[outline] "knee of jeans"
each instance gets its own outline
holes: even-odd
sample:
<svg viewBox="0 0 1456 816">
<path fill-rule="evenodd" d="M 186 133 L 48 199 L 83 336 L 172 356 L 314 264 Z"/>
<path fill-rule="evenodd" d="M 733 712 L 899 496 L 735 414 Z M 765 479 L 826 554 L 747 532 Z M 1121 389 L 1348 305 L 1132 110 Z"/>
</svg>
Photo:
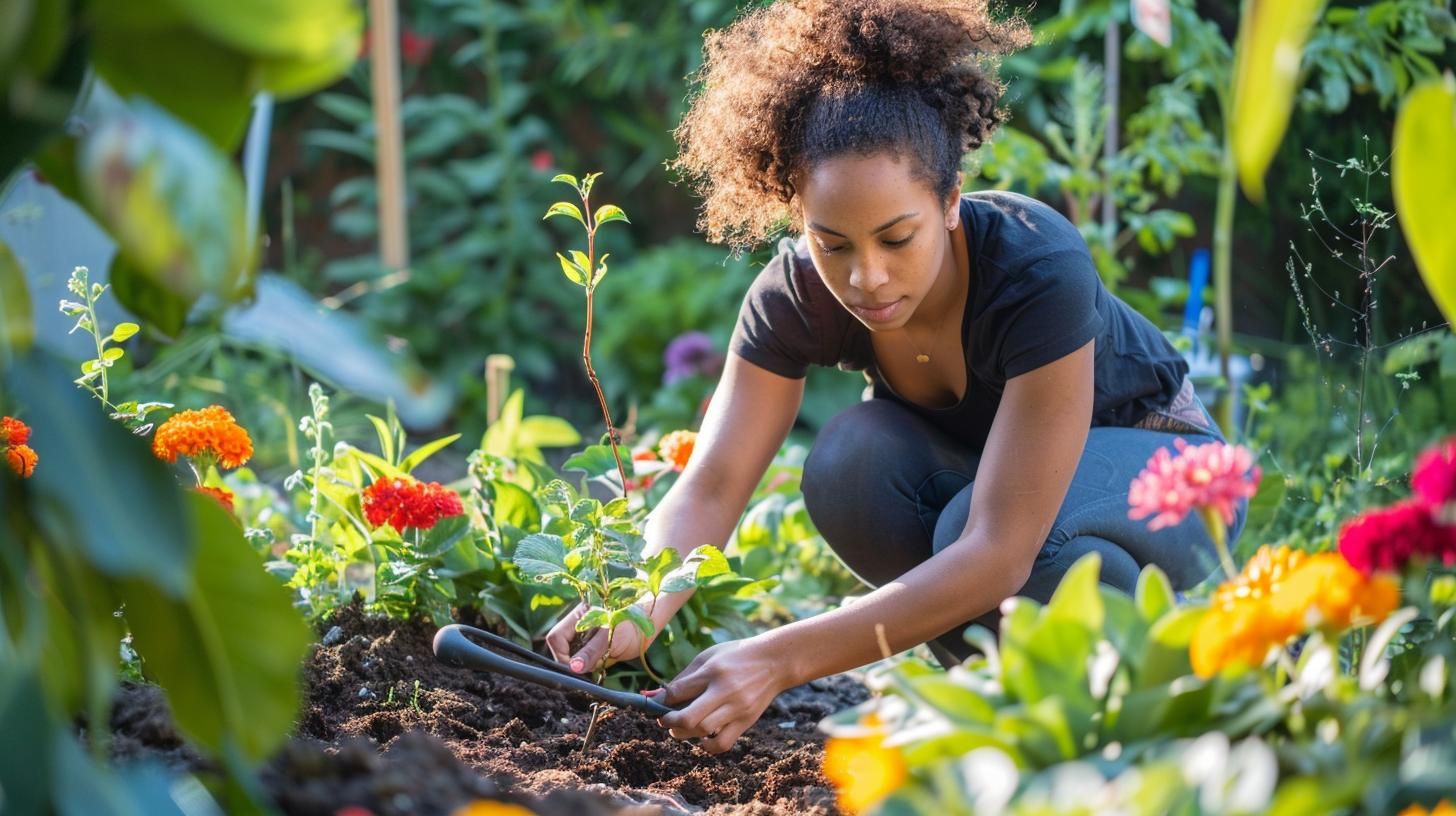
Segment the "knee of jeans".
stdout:
<svg viewBox="0 0 1456 816">
<path fill-rule="evenodd" d="M 879 399 L 856 404 L 833 417 L 819 432 L 804 465 L 802 483 L 806 506 L 817 524 L 816 506 L 821 514 L 833 497 L 854 496 L 867 486 L 867 479 L 882 484 L 886 463 L 897 461 L 896 453 L 904 443 L 892 430 L 903 423 L 903 409 Z"/>
</svg>

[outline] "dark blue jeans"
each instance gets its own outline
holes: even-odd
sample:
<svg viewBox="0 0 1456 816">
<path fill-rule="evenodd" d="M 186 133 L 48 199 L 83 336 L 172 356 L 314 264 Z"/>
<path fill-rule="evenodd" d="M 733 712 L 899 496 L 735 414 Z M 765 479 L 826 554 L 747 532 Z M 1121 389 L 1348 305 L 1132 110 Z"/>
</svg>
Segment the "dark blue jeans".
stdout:
<svg viewBox="0 0 1456 816">
<path fill-rule="evenodd" d="M 872 587 L 889 583 L 950 545 L 964 531 L 974 491 L 979 456 L 899 403 L 873 398 L 836 415 L 822 430 L 806 462 L 802 484 L 806 507 L 818 530 L 847 567 Z M 1190 589 L 1219 567 L 1214 546 L 1200 517 L 1192 513 L 1180 524 L 1154 532 L 1128 517 L 1128 488 L 1158 447 L 1172 448 L 1177 437 L 1196 445 L 1221 438 L 1214 429 L 1201 433 L 1175 433 L 1141 428 L 1093 427 L 1062 506 L 1019 594 L 1046 603 L 1067 570 L 1082 556 L 1094 551 L 1101 555 L 1101 583 L 1132 593 L 1143 565 L 1159 565 L 1177 590 Z M 999 610 L 993 610 L 935 639 L 930 648 L 943 663 L 961 662 L 972 651 L 960 635 L 973 622 L 999 633 Z M 1229 532 L 1230 545 L 1242 529 L 1248 506 L 1241 502 Z"/>
</svg>

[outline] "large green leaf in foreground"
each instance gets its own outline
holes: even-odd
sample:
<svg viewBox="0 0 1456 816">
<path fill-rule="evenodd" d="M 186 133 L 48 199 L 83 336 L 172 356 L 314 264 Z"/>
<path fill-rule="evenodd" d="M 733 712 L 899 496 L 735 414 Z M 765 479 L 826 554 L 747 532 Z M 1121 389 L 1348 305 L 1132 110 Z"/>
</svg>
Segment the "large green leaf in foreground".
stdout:
<svg viewBox="0 0 1456 816">
<path fill-rule="evenodd" d="M 1428 82 L 1412 90 L 1399 113 L 1394 132 L 1392 184 L 1398 218 L 1427 287 L 1446 319 L 1456 326 L 1456 230 L 1452 230 L 1451 197 L 1456 189 L 1456 80 L 1449 71 L 1442 81 Z"/>
<path fill-rule="evenodd" d="M 292 727 L 297 711 L 299 673 L 311 636 L 283 585 L 266 572 L 235 519 L 211 498 L 196 493 L 191 497 L 192 526 L 199 548 L 195 577 L 185 598 L 177 600 L 162 597 L 145 582 L 133 581 L 125 585 L 126 614 L 145 673 L 164 687 L 180 728 L 197 742 L 219 754 L 238 748 L 250 759 L 261 760 L 280 744 Z"/>
</svg>

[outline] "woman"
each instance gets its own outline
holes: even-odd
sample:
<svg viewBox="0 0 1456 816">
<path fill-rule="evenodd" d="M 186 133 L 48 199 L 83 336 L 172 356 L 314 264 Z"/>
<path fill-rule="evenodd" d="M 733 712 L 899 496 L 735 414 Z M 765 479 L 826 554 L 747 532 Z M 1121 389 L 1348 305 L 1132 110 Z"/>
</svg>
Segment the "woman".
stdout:
<svg viewBox="0 0 1456 816">
<path fill-rule="evenodd" d="M 947 664 L 968 653 L 960 634 L 973 621 L 996 628 L 997 609 L 1012 594 L 1047 600 L 1067 568 L 1083 554 L 1100 553 L 1102 582 L 1131 591 L 1141 566 L 1157 563 L 1180 589 L 1206 578 L 1216 563 L 1209 538 L 1197 519 L 1154 533 L 1128 518 L 1127 487 L 1155 450 L 1182 436 L 1197 444 L 1220 436 L 1186 380 L 1187 366 L 1156 329 L 1103 288 L 1079 232 L 1053 209 L 1008 192 L 962 194 L 961 159 L 982 144 L 1004 117 L 996 106 L 1000 89 L 984 62 L 1028 41 L 1024 24 L 992 22 L 983 0 L 781 0 L 708 37 L 701 92 L 677 132 L 682 153 L 676 163 L 706 198 L 700 223 L 711 239 L 740 246 L 758 243 L 787 219 L 798 240 L 785 239 L 744 300 L 725 369 L 688 467 L 646 523 L 647 552 L 725 543 L 797 414 L 808 365 L 865 370 L 874 396 L 839 415 L 822 430 L 804 468 L 803 491 L 810 514 L 831 548 L 875 590 L 841 609 L 707 650 L 657 696 L 682 710 L 661 719 L 676 738 L 699 738 L 710 752 L 726 751 L 784 688 L 879 660 L 883 646 L 899 651 L 928 641 Z M 646 644 L 634 626 L 620 626 L 607 655 L 605 632 L 592 632 L 574 656 L 570 650 L 579 609 L 562 620 L 547 638 L 552 652 L 576 671 L 639 655 Z M 660 598 L 652 612 L 659 631 L 686 600 L 686 594 Z"/>
</svg>

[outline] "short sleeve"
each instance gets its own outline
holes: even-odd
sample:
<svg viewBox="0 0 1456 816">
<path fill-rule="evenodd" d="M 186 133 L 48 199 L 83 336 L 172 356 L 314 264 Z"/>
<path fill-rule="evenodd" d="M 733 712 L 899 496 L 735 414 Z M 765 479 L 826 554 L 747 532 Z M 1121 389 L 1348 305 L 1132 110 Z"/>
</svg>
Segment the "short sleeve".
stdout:
<svg viewBox="0 0 1456 816">
<path fill-rule="evenodd" d="M 1099 335 L 1104 325 L 1098 303 L 1103 294 L 1101 283 L 1089 254 L 1085 252 L 1065 251 L 1036 261 L 1023 269 L 1005 295 L 1006 305 L 999 311 L 999 367 L 1007 380 L 1038 368 L 1075 351 Z"/>
<path fill-rule="evenodd" d="M 820 362 L 823 337 L 813 316 L 813 305 L 804 285 L 791 243 L 786 240 L 780 243 L 778 253 L 761 271 L 745 296 L 729 345 L 729 350 L 750 362 L 782 377 L 805 378 L 810 365 Z"/>
</svg>

